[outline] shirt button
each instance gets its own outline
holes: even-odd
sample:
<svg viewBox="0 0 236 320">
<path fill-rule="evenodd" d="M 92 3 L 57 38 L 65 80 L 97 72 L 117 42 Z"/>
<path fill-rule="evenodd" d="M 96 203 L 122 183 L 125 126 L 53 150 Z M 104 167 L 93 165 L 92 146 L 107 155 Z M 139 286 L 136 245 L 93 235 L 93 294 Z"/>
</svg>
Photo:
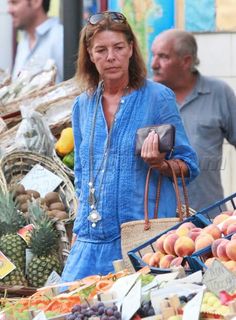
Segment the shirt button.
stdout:
<svg viewBox="0 0 236 320">
<path fill-rule="evenodd" d="M 122 105 L 124 103 L 124 99 L 122 99 L 121 101 Z"/>
</svg>

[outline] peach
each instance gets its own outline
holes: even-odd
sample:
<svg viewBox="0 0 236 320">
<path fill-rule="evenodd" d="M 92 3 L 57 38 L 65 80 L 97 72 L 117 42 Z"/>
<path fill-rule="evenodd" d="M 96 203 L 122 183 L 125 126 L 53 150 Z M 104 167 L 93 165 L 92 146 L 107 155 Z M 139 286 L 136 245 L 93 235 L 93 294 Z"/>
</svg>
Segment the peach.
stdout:
<svg viewBox="0 0 236 320">
<path fill-rule="evenodd" d="M 158 238 L 155 243 L 156 251 L 160 251 L 165 254 L 165 251 L 163 247 L 164 240 L 167 236 L 167 234 L 164 234 Z"/>
<path fill-rule="evenodd" d="M 231 236 L 231 240 L 236 239 L 236 233 Z"/>
<path fill-rule="evenodd" d="M 190 229 L 197 227 L 191 222 L 186 222 L 182 223 L 176 230 L 176 233 L 180 236 L 184 236 L 188 234 L 189 230 L 192 230 Z"/>
<path fill-rule="evenodd" d="M 175 252 L 177 256 L 183 257 L 187 255 L 191 255 L 194 251 L 195 250 L 195 246 L 194 242 L 190 237 L 186 236 L 180 236 L 176 241 L 174 247 Z"/>
<path fill-rule="evenodd" d="M 231 242 L 227 239 L 223 239 L 223 240 L 217 247 L 217 251 L 216 253 L 218 258 L 222 261 L 226 261 L 230 260 L 226 252 L 226 246 L 228 242 Z"/>
<path fill-rule="evenodd" d="M 230 209 L 231 210 L 226 210 L 221 213 L 226 214 L 229 216 L 232 216 L 234 212 L 233 208 L 232 210 Z"/>
<path fill-rule="evenodd" d="M 142 258 L 143 261 L 147 264 L 149 264 L 150 259 L 153 255 L 155 253 L 151 252 L 147 252 L 149 253 L 145 253 Z"/>
<path fill-rule="evenodd" d="M 187 236 L 190 237 L 194 242 L 195 240 L 197 237 L 197 236 L 201 234 L 202 230 L 202 229 L 198 227 L 194 227 L 196 228 L 192 228 L 188 233 Z"/>
<path fill-rule="evenodd" d="M 202 249 L 212 244 L 214 240 L 213 236 L 209 234 L 205 233 L 203 234 L 201 234 L 196 238 L 195 243 L 195 251 L 201 250 Z"/>
<path fill-rule="evenodd" d="M 229 218 L 229 215 L 225 213 L 222 213 L 218 215 L 213 219 L 213 224 L 216 224 L 217 225 L 221 223 L 225 220 Z"/>
<path fill-rule="evenodd" d="M 177 267 L 181 266 L 181 265 L 183 261 L 183 257 L 177 257 L 173 259 L 170 264 L 170 268 Z"/>
<path fill-rule="evenodd" d="M 214 257 L 210 257 L 212 258 L 208 258 L 204 263 L 208 268 L 211 266 L 213 262 L 216 258 Z"/>
<path fill-rule="evenodd" d="M 215 257 L 219 257 L 217 255 L 217 248 L 220 243 L 225 240 L 224 238 L 220 238 L 215 240 L 214 240 L 211 246 L 212 255 Z"/>
<path fill-rule="evenodd" d="M 232 239 L 234 240 L 230 240 L 226 245 L 226 253 L 230 260 L 236 261 L 236 239 Z"/>
<path fill-rule="evenodd" d="M 236 231 L 236 222 L 232 224 L 231 224 L 227 227 L 226 234 L 228 235 L 232 233 L 235 233 Z"/>
<path fill-rule="evenodd" d="M 158 267 L 159 265 L 160 259 L 165 255 L 159 251 L 158 251 L 154 253 L 153 254 L 149 261 L 149 265 L 153 267 Z"/>
<path fill-rule="evenodd" d="M 235 272 L 236 270 L 236 261 L 230 260 L 229 261 L 225 261 L 224 263 L 225 267 L 231 271 Z"/>
<path fill-rule="evenodd" d="M 170 264 L 172 261 L 173 260 L 177 257 L 173 255 L 171 255 L 167 254 L 169 255 L 165 255 L 160 259 L 159 266 L 160 268 L 164 268 L 165 269 L 170 268 Z"/>
<path fill-rule="evenodd" d="M 176 241 L 179 237 L 178 234 L 174 233 L 170 233 L 172 234 L 168 234 L 166 238 L 165 237 L 163 245 L 164 251 L 168 254 L 170 254 L 175 255 L 174 246 L 174 245 Z"/>
<path fill-rule="evenodd" d="M 206 234 L 205 233 L 212 235 L 213 238 L 216 239 L 220 238 L 221 236 L 221 231 L 220 229 L 217 225 L 211 224 L 202 229 L 202 234 Z"/>
<path fill-rule="evenodd" d="M 230 224 L 232 224 L 236 223 L 236 216 L 231 216 L 233 217 L 227 217 L 229 218 L 224 221 L 223 222 L 221 226 L 221 230 L 224 235 L 227 235 L 227 229 Z"/>
</svg>

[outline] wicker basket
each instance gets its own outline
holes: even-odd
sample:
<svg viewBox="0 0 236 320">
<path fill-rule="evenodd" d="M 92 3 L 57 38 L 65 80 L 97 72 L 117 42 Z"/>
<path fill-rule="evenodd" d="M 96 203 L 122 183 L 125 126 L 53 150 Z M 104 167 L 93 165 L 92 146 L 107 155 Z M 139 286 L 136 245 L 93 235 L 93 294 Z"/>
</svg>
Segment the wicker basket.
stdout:
<svg viewBox="0 0 236 320">
<path fill-rule="evenodd" d="M 35 166 L 33 165 L 39 164 L 45 168 L 45 169 L 49 170 L 61 178 L 63 182 L 60 185 L 57 190 L 63 202 L 68 210 L 69 215 L 68 219 L 56 221 L 55 226 L 58 231 L 60 235 L 60 256 L 64 264 L 69 254 L 70 248 L 70 241 L 68 238 L 68 234 L 67 229 L 70 229 L 76 214 L 77 206 L 77 202 L 74 188 L 72 183 L 68 177 L 64 172 L 62 167 L 55 162 L 50 158 L 35 153 L 29 152 L 18 152 L 14 151 L 3 156 L 0 162 L 0 176 L 1 186 L 5 191 L 15 184 L 21 181 L 24 176 Z"/>
<path fill-rule="evenodd" d="M 3 191 L 5 193 L 7 191 L 7 187 L 4 175 L 1 169 L 0 170 L 0 191 Z"/>
<path fill-rule="evenodd" d="M 62 179 L 62 182 L 56 191 L 58 191 L 60 197 L 64 204 L 67 209 L 69 215 L 68 219 L 63 220 L 64 223 L 69 223 L 74 220 L 77 208 L 77 202 L 74 187 L 68 176 L 64 173 L 63 169 L 59 164 L 48 157 L 43 156 L 36 153 L 25 151 L 14 151 L 3 156 L 0 162 L 0 168 L 2 171 L 8 189 L 12 186 L 20 182 L 25 175 L 35 166 L 33 165 L 39 164 L 48 170 L 52 172 Z"/>
</svg>

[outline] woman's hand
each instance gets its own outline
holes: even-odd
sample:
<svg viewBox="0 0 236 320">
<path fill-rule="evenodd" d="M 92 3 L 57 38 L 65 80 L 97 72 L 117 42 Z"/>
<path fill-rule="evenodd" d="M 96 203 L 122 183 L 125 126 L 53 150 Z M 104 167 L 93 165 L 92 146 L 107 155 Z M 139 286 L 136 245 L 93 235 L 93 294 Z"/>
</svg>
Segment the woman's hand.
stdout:
<svg viewBox="0 0 236 320">
<path fill-rule="evenodd" d="M 151 166 L 155 166 L 157 169 L 162 167 L 163 163 L 163 162 L 165 159 L 166 153 L 160 153 L 159 150 L 159 141 L 158 134 L 153 131 L 151 131 L 148 135 L 146 139 L 144 141 L 141 151 L 141 156 L 145 162 L 146 162 Z"/>
</svg>

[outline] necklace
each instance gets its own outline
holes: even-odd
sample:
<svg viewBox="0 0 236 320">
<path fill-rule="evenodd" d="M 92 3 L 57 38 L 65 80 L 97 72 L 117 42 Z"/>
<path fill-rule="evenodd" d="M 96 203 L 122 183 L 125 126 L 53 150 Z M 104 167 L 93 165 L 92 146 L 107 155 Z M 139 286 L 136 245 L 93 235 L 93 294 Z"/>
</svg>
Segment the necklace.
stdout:
<svg viewBox="0 0 236 320">
<path fill-rule="evenodd" d="M 115 120 L 117 114 L 120 109 L 121 103 L 122 98 L 114 115 L 114 116 L 107 138 L 102 159 L 95 178 L 94 175 L 93 161 L 94 159 L 94 138 L 96 122 L 99 104 L 99 101 L 103 93 L 104 89 L 103 82 L 102 82 L 98 91 L 93 119 L 92 124 L 90 139 L 89 150 L 89 184 L 88 182 L 89 189 L 89 193 L 88 202 L 90 206 L 91 210 L 88 216 L 88 220 L 92 223 L 92 227 L 95 228 L 98 221 L 100 221 L 102 218 L 100 214 L 97 209 L 98 204 L 100 199 L 103 183 L 105 177 L 107 166 L 109 156 L 111 137 Z M 101 171 L 102 174 L 100 178 L 100 183 L 98 188 L 98 192 L 96 194 L 95 183 Z M 128 85 L 124 90 L 124 95 L 128 89 Z"/>
</svg>

